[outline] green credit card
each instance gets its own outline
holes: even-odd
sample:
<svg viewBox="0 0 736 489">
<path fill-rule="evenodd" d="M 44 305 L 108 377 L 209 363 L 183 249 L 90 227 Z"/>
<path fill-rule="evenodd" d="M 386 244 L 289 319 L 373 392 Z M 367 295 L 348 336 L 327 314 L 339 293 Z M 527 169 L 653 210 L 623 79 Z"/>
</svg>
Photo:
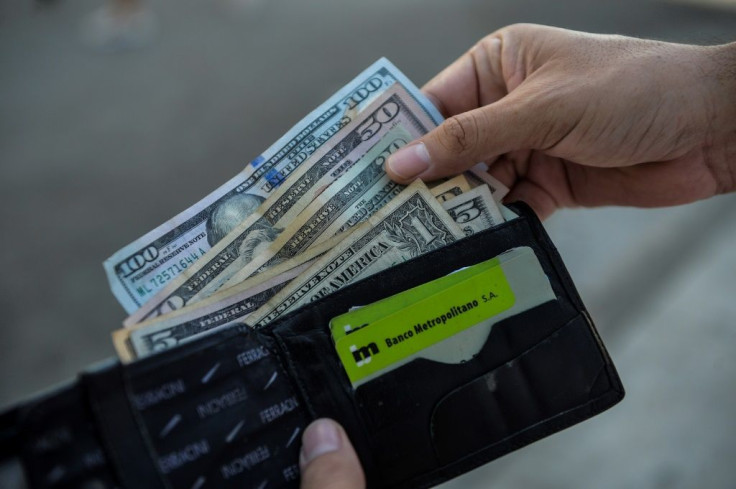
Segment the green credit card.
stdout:
<svg viewBox="0 0 736 489">
<path fill-rule="evenodd" d="M 553 299 L 555 295 L 533 251 L 526 246 L 510 250 L 496 258 L 459 270 L 451 274 L 334 318 L 330 324 L 338 355 L 354 387 L 420 357 L 445 363 L 457 363 L 471 359 L 482 347 L 492 327 L 496 322 Z"/>
</svg>

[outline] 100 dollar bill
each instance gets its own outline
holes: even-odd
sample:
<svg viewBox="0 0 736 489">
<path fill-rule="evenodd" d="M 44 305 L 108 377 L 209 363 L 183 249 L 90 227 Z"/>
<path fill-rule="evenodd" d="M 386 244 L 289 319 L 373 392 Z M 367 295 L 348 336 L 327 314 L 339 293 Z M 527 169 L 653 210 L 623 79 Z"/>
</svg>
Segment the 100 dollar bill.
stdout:
<svg viewBox="0 0 736 489">
<path fill-rule="evenodd" d="M 303 119 L 281 138 L 253 161 L 240 173 L 193 206 L 118 251 L 103 263 L 113 293 L 128 313 L 134 312 L 185 270 L 189 268 L 235 227 L 246 218 L 293 172 L 342 128 L 352 122 L 362 110 L 394 83 L 399 83 L 409 91 L 414 99 L 437 124 L 442 120 L 441 115 L 408 79 L 384 57 L 372 65 Z"/>
</svg>

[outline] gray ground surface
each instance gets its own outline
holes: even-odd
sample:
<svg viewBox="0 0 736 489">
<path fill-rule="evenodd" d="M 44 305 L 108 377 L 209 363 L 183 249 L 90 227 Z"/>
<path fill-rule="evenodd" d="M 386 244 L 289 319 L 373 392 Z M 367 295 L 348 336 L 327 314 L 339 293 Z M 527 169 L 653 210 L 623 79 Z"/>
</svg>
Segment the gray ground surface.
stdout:
<svg viewBox="0 0 736 489">
<path fill-rule="evenodd" d="M 642 1 L 523 0 L 326 2 L 240 1 L 241 8 L 233 8 L 234 0 L 164 0 L 152 2 L 161 26 L 158 41 L 145 50 L 106 56 L 86 49 L 78 40 L 80 20 L 99 3 L 89 0 L 60 1 L 50 7 L 34 9 L 30 1 L 8 0 L 0 4 L 0 200 L 0 406 L 72 376 L 85 365 L 113 354 L 109 334 L 125 316 L 108 290 L 101 263 L 108 255 L 188 206 L 222 183 L 338 87 L 380 56 L 387 56 L 416 82 L 422 83 L 484 34 L 511 22 L 528 21 L 592 31 L 706 43 L 735 40 L 736 14 Z M 563 211 L 548 220 L 548 227 L 600 329 L 629 393 L 623 403 L 605 414 L 488 465 L 448 484 L 452 487 L 732 488 L 736 483 L 736 424 L 732 415 L 736 410 L 736 300 L 736 195 L 684 207 L 657 210 L 609 209 Z M 0 470 L 0 487 L 21 485 L 14 469 Z"/>
</svg>

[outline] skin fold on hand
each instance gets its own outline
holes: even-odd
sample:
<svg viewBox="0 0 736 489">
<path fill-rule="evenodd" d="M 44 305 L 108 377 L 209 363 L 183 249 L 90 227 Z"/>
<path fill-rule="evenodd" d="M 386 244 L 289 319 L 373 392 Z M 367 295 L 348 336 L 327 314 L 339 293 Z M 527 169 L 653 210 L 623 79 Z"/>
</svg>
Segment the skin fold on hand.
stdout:
<svg viewBox="0 0 736 489">
<path fill-rule="evenodd" d="M 650 207 L 683 204 L 736 189 L 736 44 L 717 46 L 694 46 L 608 35 L 596 35 L 534 25 L 512 25 L 487 36 L 422 88 L 448 119 L 436 129 L 391 157 L 386 168 L 393 180 L 406 183 L 418 177 L 428 181 L 461 172 L 482 160 L 489 164 L 489 172 L 512 190 L 505 201 L 526 200 L 543 219 L 560 207 L 615 205 Z"/>
</svg>

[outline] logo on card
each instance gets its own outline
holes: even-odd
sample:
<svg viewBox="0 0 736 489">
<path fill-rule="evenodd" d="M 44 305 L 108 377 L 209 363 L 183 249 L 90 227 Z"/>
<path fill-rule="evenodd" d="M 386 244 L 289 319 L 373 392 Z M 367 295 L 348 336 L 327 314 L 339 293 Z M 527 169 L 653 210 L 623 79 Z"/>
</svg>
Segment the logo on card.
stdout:
<svg viewBox="0 0 736 489">
<path fill-rule="evenodd" d="M 359 348 L 355 345 L 351 345 L 349 349 L 352 354 L 357 367 L 361 367 L 366 364 L 370 363 L 372 356 L 378 354 L 380 351 L 376 343 L 372 342 L 367 345 Z"/>
</svg>

